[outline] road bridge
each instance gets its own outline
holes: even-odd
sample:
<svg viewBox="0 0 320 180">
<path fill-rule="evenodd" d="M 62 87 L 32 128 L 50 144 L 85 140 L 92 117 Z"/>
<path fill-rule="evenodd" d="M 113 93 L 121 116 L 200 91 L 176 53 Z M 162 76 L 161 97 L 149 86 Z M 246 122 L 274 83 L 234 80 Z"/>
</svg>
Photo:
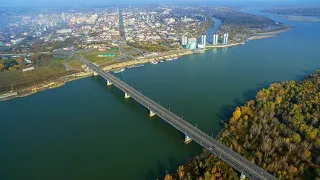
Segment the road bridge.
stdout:
<svg viewBox="0 0 320 180">
<path fill-rule="evenodd" d="M 190 142 L 191 139 L 228 164 L 241 173 L 241 177 L 246 177 L 250 179 L 257 180 L 275 180 L 276 178 L 258 166 L 249 161 L 237 153 L 222 144 L 215 139 L 189 123 L 169 110 L 165 108 L 125 83 L 120 80 L 111 74 L 102 70 L 102 69 L 80 56 L 76 56 L 78 59 L 93 71 L 95 75 L 99 75 L 107 80 L 107 85 L 114 85 L 125 93 L 125 98 L 132 98 L 150 111 L 149 115 L 152 116 L 157 115 L 179 131 L 185 134 L 185 142 Z"/>
</svg>

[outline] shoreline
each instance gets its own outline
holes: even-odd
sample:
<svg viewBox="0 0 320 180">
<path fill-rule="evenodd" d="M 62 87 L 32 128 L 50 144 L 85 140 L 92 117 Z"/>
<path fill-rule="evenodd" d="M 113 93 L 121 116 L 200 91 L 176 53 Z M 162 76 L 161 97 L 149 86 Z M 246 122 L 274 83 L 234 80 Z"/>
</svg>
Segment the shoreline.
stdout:
<svg viewBox="0 0 320 180">
<path fill-rule="evenodd" d="M 255 34 L 250 37 L 247 38 L 247 41 L 249 41 L 261 39 L 276 37 L 278 35 L 282 33 L 288 32 L 288 31 L 292 29 L 288 27 L 289 28 L 283 29 L 282 29 L 275 31 L 270 32 L 260 33 Z"/>
<path fill-rule="evenodd" d="M 247 41 L 255 40 L 269 38 L 275 37 L 278 35 L 263 35 L 259 36 L 254 36 L 247 38 Z"/>
<path fill-rule="evenodd" d="M 262 39 L 275 37 L 280 34 L 288 31 L 292 29 L 288 27 L 288 28 L 275 31 L 270 32 L 260 33 L 255 34 L 248 38 L 247 37 L 247 41 Z"/>
<path fill-rule="evenodd" d="M 89 72 L 81 72 L 73 74 L 67 76 L 61 77 L 53 81 L 51 81 L 47 83 L 34 86 L 31 86 L 27 88 L 22 89 L 18 91 L 10 92 L 5 93 L 1 95 L 0 96 L 4 96 L 1 98 L 0 97 L 0 102 L 10 100 L 16 98 L 20 98 L 35 94 L 39 92 L 51 89 L 58 88 L 64 85 L 69 82 L 83 78 L 88 77 L 93 75 L 93 73 Z M 11 93 L 11 97 L 10 95 Z"/>
<path fill-rule="evenodd" d="M 320 17 L 311 16 L 313 17 L 298 15 L 280 15 L 279 17 L 286 19 L 290 21 L 305 22 L 320 22 Z"/>
<path fill-rule="evenodd" d="M 235 46 L 244 44 L 244 42 L 238 42 L 236 43 L 227 44 L 215 45 L 207 45 L 206 48 L 223 48 Z"/>
<path fill-rule="evenodd" d="M 78 73 L 72 74 L 47 83 L 34 86 L 12 92 L 7 92 L 0 95 L 0 97 L 6 94 L 13 94 L 15 95 L 0 98 L 0 102 L 10 100 L 14 98 L 24 97 L 43 91 L 50 89 L 57 88 L 62 86 L 69 82 L 91 76 L 94 74 L 90 71 L 84 71 Z M 120 62 L 102 67 L 103 71 L 112 71 L 117 70 L 123 68 L 135 68 L 133 66 L 147 63 L 151 63 L 153 61 L 166 60 L 164 59 L 171 58 L 180 57 L 188 55 L 199 54 L 189 50 L 183 50 L 179 52 L 165 52 L 169 54 L 150 57 L 142 58 L 138 60 L 132 60 L 124 62 Z M 274 37 L 281 33 L 286 32 L 290 30 L 290 27 L 285 29 L 271 32 L 262 33 L 258 33 L 248 38 L 247 37 L 247 41 L 262 39 Z M 205 51 L 216 48 L 224 48 L 236 46 L 245 44 L 245 42 L 235 42 L 237 43 L 226 44 L 212 45 L 208 44 L 204 50 Z"/>
</svg>

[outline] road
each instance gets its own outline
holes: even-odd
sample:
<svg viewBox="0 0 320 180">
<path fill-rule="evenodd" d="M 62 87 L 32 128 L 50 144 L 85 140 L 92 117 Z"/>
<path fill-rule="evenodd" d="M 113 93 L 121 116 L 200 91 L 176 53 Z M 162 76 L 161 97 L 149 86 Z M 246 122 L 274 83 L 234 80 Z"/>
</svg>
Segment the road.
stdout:
<svg viewBox="0 0 320 180">
<path fill-rule="evenodd" d="M 18 54 L 12 53 L 11 54 L 9 53 L 5 54 L 0 54 L 0 56 L 31 56 L 35 54 L 36 53 L 19 53 L 21 54 L 17 53 Z M 36 52 L 39 54 L 51 54 L 51 52 Z"/>
<path fill-rule="evenodd" d="M 80 56 L 76 56 L 78 59 L 92 70 L 110 82 L 118 88 L 130 96 L 139 103 L 156 114 L 158 116 L 174 127 L 181 132 L 188 136 L 194 141 L 225 162 L 231 166 L 239 172 L 245 175 L 247 178 L 257 180 L 272 180 L 276 179 L 276 178 L 258 166 L 249 161 L 237 153 L 222 144 L 212 137 L 208 135 L 196 127 L 192 125 L 169 110 L 160 105 L 125 83 L 120 80 L 111 74 L 102 70 L 97 66 Z"/>
</svg>

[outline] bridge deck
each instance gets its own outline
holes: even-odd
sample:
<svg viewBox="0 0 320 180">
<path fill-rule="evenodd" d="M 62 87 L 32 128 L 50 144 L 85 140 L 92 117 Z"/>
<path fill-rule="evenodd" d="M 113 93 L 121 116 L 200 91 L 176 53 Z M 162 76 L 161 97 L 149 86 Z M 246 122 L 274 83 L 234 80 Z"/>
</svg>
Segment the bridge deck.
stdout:
<svg viewBox="0 0 320 180">
<path fill-rule="evenodd" d="M 243 173 L 246 177 L 250 179 L 270 180 L 277 179 L 269 173 L 265 171 L 258 166 L 252 163 L 240 155 L 225 146 L 196 127 L 192 125 L 172 112 L 155 102 L 138 91 L 128 85 L 109 73 L 104 71 L 90 62 L 83 58 L 79 56 L 77 56 L 78 59 L 94 71 L 130 96 L 139 103 L 156 114 L 158 116 L 174 127 L 181 132 L 189 136 L 193 140 L 213 154 L 227 163 L 239 172 Z"/>
</svg>

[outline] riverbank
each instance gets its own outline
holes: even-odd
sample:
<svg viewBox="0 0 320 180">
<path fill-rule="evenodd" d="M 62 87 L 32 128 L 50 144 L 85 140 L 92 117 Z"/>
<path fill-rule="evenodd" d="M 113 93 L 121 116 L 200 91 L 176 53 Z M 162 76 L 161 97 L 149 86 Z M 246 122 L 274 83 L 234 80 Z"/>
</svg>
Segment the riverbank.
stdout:
<svg viewBox="0 0 320 180">
<path fill-rule="evenodd" d="M 2 95 L 1 101 L 9 100 L 18 97 L 24 97 L 33 94 L 37 92 L 42 91 L 49 89 L 60 87 L 66 83 L 75 80 L 91 76 L 94 73 L 90 71 L 86 72 L 85 71 L 79 73 L 73 74 L 63 77 L 59 78 L 59 79 L 45 84 L 41 84 L 27 88 L 14 92 L 8 92 Z M 147 57 L 141 57 L 140 59 L 127 61 L 108 65 L 102 68 L 103 70 L 108 71 L 112 71 L 117 70 L 123 68 L 132 68 L 138 65 L 149 63 L 156 61 L 164 60 L 170 58 L 178 58 L 187 55 L 197 54 L 190 50 L 184 50 L 177 50 L 169 52 L 165 52 L 157 56 Z M 274 37 L 281 33 L 287 32 L 291 28 L 286 28 L 288 29 L 284 29 L 276 31 L 256 34 L 253 36 L 248 38 L 247 41 L 254 40 L 269 38 Z M 214 48 L 224 48 L 231 47 L 244 44 L 244 42 L 237 42 L 235 43 L 226 44 L 212 45 L 208 44 L 204 50 L 208 50 Z M 56 84 L 53 86 L 49 84 Z"/>
<path fill-rule="evenodd" d="M 239 45 L 244 44 L 243 42 L 239 43 L 241 42 L 237 43 L 226 44 L 216 45 L 207 45 L 206 48 L 223 48 L 235 46 Z"/>
<path fill-rule="evenodd" d="M 255 40 L 269 38 L 271 38 L 277 36 L 279 34 L 286 32 L 290 30 L 290 28 L 286 28 L 288 29 L 277 30 L 279 31 L 268 32 L 262 33 L 258 33 L 246 39 L 248 40 L 246 41 Z"/>
<path fill-rule="evenodd" d="M 269 38 L 275 37 L 277 35 L 263 35 L 259 36 L 254 36 L 247 38 L 247 41 L 255 40 Z"/>
<path fill-rule="evenodd" d="M 19 97 L 25 97 L 36 93 L 42 91 L 49 89 L 61 87 L 62 86 L 66 83 L 75 80 L 91 76 L 93 75 L 93 72 L 89 71 L 84 71 L 82 72 L 81 72 L 65 76 L 57 79 L 53 81 L 47 82 L 43 84 L 40 84 L 12 92 L 7 92 L 1 95 L 0 96 L 0 101 L 4 101 Z M 175 58 L 187 55 L 189 55 L 193 54 L 193 52 L 188 50 L 179 50 L 181 51 L 166 52 L 162 55 L 154 56 L 152 57 L 142 58 L 138 60 L 133 60 L 124 62 L 120 62 L 102 67 L 103 70 L 108 71 L 112 71 L 123 68 L 127 68 L 129 67 L 131 68 L 141 64 L 150 63 L 156 60 L 156 61 L 163 60 L 170 58 Z"/>
<path fill-rule="evenodd" d="M 121 62 L 103 67 L 102 69 L 106 71 L 112 71 L 117 69 L 129 67 L 133 67 L 133 66 L 141 64 L 150 63 L 153 61 L 165 60 L 166 59 L 171 58 L 175 58 L 187 55 L 189 55 L 193 54 L 193 52 L 188 50 L 184 50 L 183 52 L 178 53 L 174 52 L 170 54 L 156 56 L 144 58 L 142 58 L 138 60 L 134 60 L 123 62 Z"/>
<path fill-rule="evenodd" d="M 287 16 L 279 16 L 282 18 L 292 21 L 308 22 L 320 22 L 320 18 L 318 17 L 314 17 L 298 16 L 291 15 Z"/>
<path fill-rule="evenodd" d="M 14 98 L 25 97 L 34 94 L 38 92 L 44 91 L 46 90 L 60 87 L 64 85 L 68 82 L 79 79 L 87 77 L 92 76 L 93 73 L 91 72 L 80 72 L 56 79 L 57 80 L 46 83 L 33 86 L 19 90 L 20 91 L 10 92 L 6 93 L 0 96 L 0 101 L 3 101 L 10 100 Z"/>
<path fill-rule="evenodd" d="M 288 31 L 292 28 L 287 28 L 285 29 L 284 29 L 276 31 L 262 33 L 258 33 L 246 39 L 248 40 L 246 41 L 255 40 L 269 38 L 271 38 L 277 36 L 277 35 Z"/>
</svg>

